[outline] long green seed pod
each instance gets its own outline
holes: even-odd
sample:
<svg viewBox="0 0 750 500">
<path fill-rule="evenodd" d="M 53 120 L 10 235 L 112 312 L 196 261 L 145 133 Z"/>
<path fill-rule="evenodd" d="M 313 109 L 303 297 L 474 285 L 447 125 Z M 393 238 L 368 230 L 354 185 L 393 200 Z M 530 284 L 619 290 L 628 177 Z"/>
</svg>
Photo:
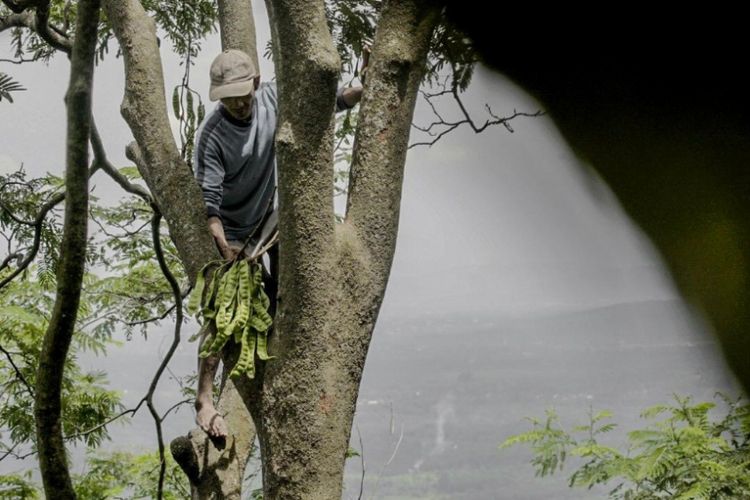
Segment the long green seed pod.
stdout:
<svg viewBox="0 0 750 500">
<path fill-rule="evenodd" d="M 205 270 L 204 266 L 197 275 L 195 287 L 192 292 L 187 306 L 187 313 L 192 315 L 197 313 L 199 305 L 202 299 L 205 283 L 205 278 L 204 274 Z"/>
<path fill-rule="evenodd" d="M 239 282 L 238 277 L 239 266 L 235 264 L 228 270 L 222 278 L 222 286 L 220 287 L 219 296 L 216 303 L 217 309 L 216 323 L 218 332 L 223 332 L 229 323 L 233 315 L 234 311 L 232 307 L 236 305 L 236 295 Z"/>
<path fill-rule="evenodd" d="M 250 289 L 249 266 L 247 260 L 243 260 L 239 263 L 238 280 L 238 290 L 236 295 L 237 301 L 236 312 L 231 322 L 228 327 L 230 334 L 234 334 L 239 331 L 241 332 L 248 320 L 250 308 Z"/>
<path fill-rule="evenodd" d="M 254 335 L 244 336 L 242 340 L 240 354 L 237 361 L 230 374 L 231 377 L 239 376 L 243 374 L 247 374 L 249 378 L 253 378 L 255 371 L 254 361 L 255 347 L 255 339 Z"/>
<path fill-rule="evenodd" d="M 257 333 L 257 353 L 260 360 L 266 361 L 274 358 L 274 356 L 269 356 L 267 350 L 267 332 L 262 333 Z"/>
</svg>

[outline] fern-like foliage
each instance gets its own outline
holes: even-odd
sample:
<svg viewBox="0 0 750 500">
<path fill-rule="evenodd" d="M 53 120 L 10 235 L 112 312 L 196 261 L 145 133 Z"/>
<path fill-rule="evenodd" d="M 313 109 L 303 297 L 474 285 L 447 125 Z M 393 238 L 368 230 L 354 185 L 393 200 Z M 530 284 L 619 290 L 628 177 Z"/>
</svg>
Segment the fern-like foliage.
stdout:
<svg viewBox="0 0 750 500">
<path fill-rule="evenodd" d="M 605 421 L 612 417 L 610 412 L 590 413 L 588 423 L 566 431 L 560 426 L 557 414 L 550 409 L 544 421 L 530 419 L 533 427 L 530 431 L 509 437 L 501 445 L 501 449 L 522 443 L 531 446 L 534 453 L 532 463 L 538 476 L 546 476 L 561 470 L 568 457 L 578 457 L 578 467 L 569 478 L 569 486 L 590 488 L 598 484 L 614 484 L 608 498 L 625 500 L 680 499 L 728 499 L 750 498 L 750 405 L 740 399 L 733 400 L 719 393 L 723 411 L 717 416 L 717 405 L 712 402 L 693 403 L 689 397 L 675 396 L 675 403 L 648 408 L 640 416 L 652 422 L 647 427 L 629 432 L 627 450 L 621 451 L 602 444 L 600 438 L 614 429 L 614 424 Z"/>
<path fill-rule="evenodd" d="M 13 99 L 11 93 L 26 90 L 21 84 L 13 80 L 11 76 L 4 73 L 0 72 L 0 102 L 4 99 L 12 103 Z"/>
</svg>

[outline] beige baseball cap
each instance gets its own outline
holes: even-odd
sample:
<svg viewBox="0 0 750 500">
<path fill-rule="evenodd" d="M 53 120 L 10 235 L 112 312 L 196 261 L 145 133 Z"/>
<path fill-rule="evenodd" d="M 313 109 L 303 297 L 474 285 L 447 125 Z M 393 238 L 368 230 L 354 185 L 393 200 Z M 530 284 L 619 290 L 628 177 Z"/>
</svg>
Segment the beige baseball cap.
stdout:
<svg viewBox="0 0 750 500">
<path fill-rule="evenodd" d="M 210 69 L 210 77 L 211 81 L 209 97 L 212 102 L 223 98 L 243 96 L 249 94 L 254 88 L 253 79 L 259 74 L 251 57 L 243 51 L 233 49 L 229 49 L 224 51 L 215 58 Z"/>
</svg>

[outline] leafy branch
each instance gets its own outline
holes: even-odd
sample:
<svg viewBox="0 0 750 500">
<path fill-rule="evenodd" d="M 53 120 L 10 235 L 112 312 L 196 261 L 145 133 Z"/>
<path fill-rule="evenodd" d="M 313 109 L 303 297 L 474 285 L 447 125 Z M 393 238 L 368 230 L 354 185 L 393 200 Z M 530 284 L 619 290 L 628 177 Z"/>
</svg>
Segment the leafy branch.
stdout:
<svg viewBox="0 0 750 500">
<path fill-rule="evenodd" d="M 750 478 L 747 473 L 750 463 L 750 405 L 740 399 L 733 400 L 723 395 L 718 395 L 724 402 L 723 417 L 715 418 L 709 413 L 717 407 L 712 401 L 693 404 L 690 397 L 675 396 L 675 403 L 671 405 L 657 405 L 644 411 L 640 417 L 651 420 L 662 417 L 645 428 L 628 432 L 628 449 L 624 452 L 602 444 L 600 439 L 615 429 L 615 424 L 605 421 L 613 417 L 610 412 L 589 413 L 589 423 L 567 431 L 560 426 L 557 414 L 551 409 L 544 420 L 530 419 L 533 427 L 530 431 L 509 437 L 499 447 L 506 448 L 520 444 L 530 445 L 534 454 L 532 461 L 537 476 L 547 476 L 561 470 L 570 457 L 576 457 L 582 462 L 569 478 L 569 486 L 591 488 L 595 485 L 616 482 L 615 486 L 609 493 L 609 499 L 641 499 L 646 500 L 666 498 L 693 499 L 723 499 L 748 498 L 750 494 Z M 584 438 L 575 438 L 582 433 Z"/>
</svg>

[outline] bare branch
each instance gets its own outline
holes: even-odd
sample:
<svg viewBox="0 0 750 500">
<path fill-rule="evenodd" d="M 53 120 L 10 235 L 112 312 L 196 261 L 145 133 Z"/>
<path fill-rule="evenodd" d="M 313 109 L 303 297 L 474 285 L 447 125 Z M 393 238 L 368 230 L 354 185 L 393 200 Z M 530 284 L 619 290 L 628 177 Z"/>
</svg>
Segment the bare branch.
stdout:
<svg viewBox="0 0 750 500">
<path fill-rule="evenodd" d="M 452 89 L 434 93 L 420 92 L 425 100 L 431 108 L 434 115 L 439 119 L 424 127 L 412 124 L 413 127 L 434 137 L 431 141 L 414 143 L 408 146 L 410 149 L 418 146 L 426 146 L 430 147 L 436 143 L 444 136 L 451 132 L 460 126 L 466 124 L 477 134 L 481 133 L 489 127 L 497 125 L 502 125 L 511 133 L 514 131 L 509 122 L 515 118 L 520 117 L 537 117 L 546 114 L 540 110 L 533 113 L 519 112 L 514 110 L 512 115 L 507 117 L 501 118 L 494 114 L 488 104 L 484 104 L 491 119 L 485 120 L 484 124 L 477 124 L 469 113 L 459 95 L 458 87 L 455 84 Z M 448 94 L 452 95 L 464 118 L 460 120 L 451 122 L 444 119 L 437 110 L 433 100 L 435 98 L 441 97 Z M 441 126 L 445 128 L 438 133 L 434 133 L 433 129 Z"/>
<path fill-rule="evenodd" d="M 188 404 L 192 404 L 195 400 L 191 398 L 192 399 L 185 399 L 176 403 L 166 410 L 160 419 L 163 422 L 171 412 L 183 405 Z"/>
<path fill-rule="evenodd" d="M 91 138 L 91 143 L 96 160 L 97 165 L 105 172 L 119 185 L 126 191 L 132 194 L 139 196 L 150 205 L 154 206 L 153 200 L 150 194 L 142 186 L 132 183 L 113 166 L 108 160 L 97 128 L 92 119 Z"/>
<path fill-rule="evenodd" d="M 39 59 L 35 58 L 28 59 L 21 57 L 17 59 L 12 59 L 0 58 L 0 62 L 15 64 L 19 65 L 30 62 L 35 62 Z M 0 32 L 2 32 L 2 24 L 0 24 Z"/>
<path fill-rule="evenodd" d="M 0 456 L 0 462 L 1 462 L 6 458 L 9 456 L 13 456 L 14 458 L 18 459 L 18 455 L 14 453 L 15 448 L 20 444 L 20 442 L 16 442 L 11 447 L 6 449 L 5 454 L 4 452 L 2 456 Z"/>
<path fill-rule="evenodd" d="M 176 308 L 176 304 L 174 304 L 164 311 L 164 313 L 159 316 L 152 317 L 148 319 L 125 323 L 126 325 L 131 326 L 137 326 L 146 324 L 162 320 L 167 316 Z M 181 296 L 184 297 L 188 295 L 190 288 Z"/>
</svg>

